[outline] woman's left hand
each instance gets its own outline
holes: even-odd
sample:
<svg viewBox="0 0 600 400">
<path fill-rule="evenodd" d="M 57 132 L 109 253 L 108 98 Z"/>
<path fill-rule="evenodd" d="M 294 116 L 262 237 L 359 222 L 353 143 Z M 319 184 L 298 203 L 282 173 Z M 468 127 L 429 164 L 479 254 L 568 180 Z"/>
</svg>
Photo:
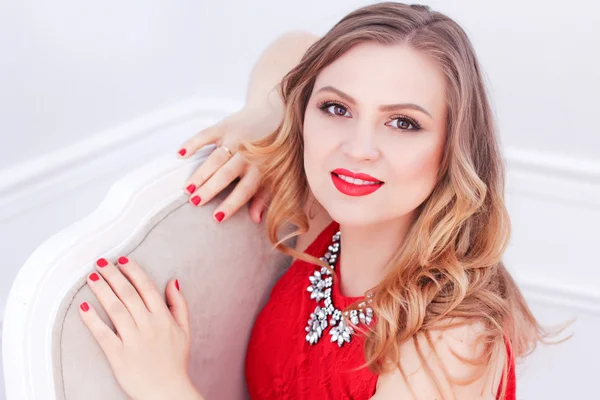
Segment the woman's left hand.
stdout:
<svg viewBox="0 0 600 400">
<path fill-rule="evenodd" d="M 165 399 L 170 398 L 201 399 L 188 376 L 188 365 L 190 346 L 190 327 L 187 303 L 179 288 L 178 281 L 174 279 L 169 281 L 166 288 L 166 303 L 155 284 L 136 262 L 120 256 L 117 266 L 102 258 L 97 261 L 96 266 L 97 271 L 88 275 L 87 283 L 112 321 L 116 329 L 116 333 L 100 318 L 96 311 L 86 301 L 80 304 L 80 315 L 104 352 L 118 382 L 124 391 L 134 400 Z"/>
</svg>

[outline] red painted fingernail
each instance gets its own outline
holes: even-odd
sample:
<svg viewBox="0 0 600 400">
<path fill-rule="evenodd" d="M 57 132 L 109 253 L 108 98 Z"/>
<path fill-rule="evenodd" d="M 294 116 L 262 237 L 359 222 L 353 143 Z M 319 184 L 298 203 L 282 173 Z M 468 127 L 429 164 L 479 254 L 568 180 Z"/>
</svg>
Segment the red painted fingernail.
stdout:
<svg viewBox="0 0 600 400">
<path fill-rule="evenodd" d="M 177 288 L 179 291 L 180 289 L 179 284 L 177 279 L 175 282 L 176 289 Z"/>
<path fill-rule="evenodd" d="M 87 312 L 89 309 L 89 304 L 88 306 L 87 302 L 83 302 L 80 304 L 80 308 L 85 312 Z"/>
<path fill-rule="evenodd" d="M 200 203 L 201 199 L 199 196 L 195 196 L 191 198 L 191 202 L 195 205 L 197 206 Z"/>
<path fill-rule="evenodd" d="M 223 212 L 218 212 L 215 216 L 216 220 L 219 222 L 221 222 L 223 220 L 224 216 L 225 216 Z"/>
<path fill-rule="evenodd" d="M 89 276 L 92 281 L 97 281 L 99 280 L 99 276 L 94 272 L 95 273 L 90 274 L 90 276 Z"/>
<path fill-rule="evenodd" d="M 96 261 L 98 262 L 96 262 L 99 267 L 104 267 L 109 264 L 108 263 L 106 259 L 102 258 L 101 258 Z"/>
<path fill-rule="evenodd" d="M 187 149 L 184 148 L 180 149 L 178 153 L 182 156 L 184 156 L 186 154 L 186 150 Z"/>
<path fill-rule="evenodd" d="M 189 184 L 191 185 L 187 186 L 187 190 L 190 194 L 194 192 L 196 190 L 196 186 L 193 184 Z"/>
<path fill-rule="evenodd" d="M 122 265 L 129 263 L 127 262 L 129 261 L 127 257 L 126 257 L 123 256 L 118 259 L 119 264 L 123 264 Z"/>
</svg>

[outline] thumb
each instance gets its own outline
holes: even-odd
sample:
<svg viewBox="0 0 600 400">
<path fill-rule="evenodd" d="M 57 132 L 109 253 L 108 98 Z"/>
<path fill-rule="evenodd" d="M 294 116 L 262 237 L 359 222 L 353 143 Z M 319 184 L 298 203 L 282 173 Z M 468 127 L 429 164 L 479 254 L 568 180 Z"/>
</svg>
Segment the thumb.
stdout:
<svg viewBox="0 0 600 400">
<path fill-rule="evenodd" d="M 190 332 L 190 327 L 188 307 L 187 302 L 179 287 L 179 283 L 177 279 L 173 279 L 167 284 L 166 293 L 167 305 L 177 324 L 183 328 L 183 329 L 189 336 Z"/>
<path fill-rule="evenodd" d="M 263 212 L 267 206 L 269 202 L 269 196 L 267 190 L 262 186 L 258 191 L 253 197 L 250 201 L 249 207 L 248 209 L 252 220 L 258 223 L 262 222 L 263 216 Z"/>
</svg>

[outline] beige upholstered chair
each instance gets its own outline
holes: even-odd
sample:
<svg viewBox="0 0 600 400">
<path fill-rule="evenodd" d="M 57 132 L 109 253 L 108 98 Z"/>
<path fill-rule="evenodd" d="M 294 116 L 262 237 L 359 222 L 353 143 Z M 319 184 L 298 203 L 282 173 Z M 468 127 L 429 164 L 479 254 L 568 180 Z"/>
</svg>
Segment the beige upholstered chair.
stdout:
<svg viewBox="0 0 600 400">
<path fill-rule="evenodd" d="M 77 307 L 82 300 L 91 302 L 110 326 L 115 328 L 85 282 L 86 275 L 93 271 L 96 258 L 105 257 L 115 261 L 118 256 L 126 255 L 137 261 L 163 290 L 168 279 L 176 276 L 189 304 L 193 336 L 189 370 L 193 381 L 207 399 L 243 399 L 248 397 L 244 377 L 244 363 L 247 342 L 256 315 L 267 300 L 271 287 L 292 260 L 274 250 L 267 239 L 264 224 L 252 223 L 245 208 L 220 225 L 212 219 L 212 211 L 232 186 L 204 207 L 191 207 L 182 189 L 184 182 L 212 150 L 211 145 L 186 162 L 169 156 L 144 166 L 115 183 L 98 209 L 84 219 L 51 237 L 34 252 L 23 266 L 12 286 L 5 312 L 3 338 L 4 372 L 8 400 L 98 400 L 127 398 L 116 382 L 102 351 L 80 318 Z"/>
</svg>

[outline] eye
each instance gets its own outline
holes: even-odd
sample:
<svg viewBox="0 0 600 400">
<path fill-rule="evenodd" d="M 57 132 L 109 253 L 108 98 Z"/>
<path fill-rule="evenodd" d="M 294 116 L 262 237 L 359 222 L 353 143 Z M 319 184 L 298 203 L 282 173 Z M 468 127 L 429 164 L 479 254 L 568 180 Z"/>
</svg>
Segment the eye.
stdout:
<svg viewBox="0 0 600 400">
<path fill-rule="evenodd" d="M 398 121 L 395 125 L 395 127 L 393 123 L 391 127 L 402 130 L 408 130 L 417 131 L 421 130 L 421 126 L 419 123 L 412 119 L 406 116 L 397 116 L 392 119 L 392 123 L 394 121 Z M 412 129 L 410 128 L 412 125 Z"/>
<path fill-rule="evenodd" d="M 346 116 L 346 114 L 349 114 L 346 107 L 340 103 L 330 101 L 326 101 L 319 104 L 318 108 L 326 114 L 326 115 L 331 117 L 336 116 Z"/>
<path fill-rule="evenodd" d="M 326 115 L 330 117 L 339 116 L 345 117 L 346 116 L 350 116 L 346 106 L 341 103 L 334 101 L 323 101 L 316 106 Z M 391 121 L 399 121 L 395 124 L 391 124 L 393 128 L 403 131 L 419 131 L 422 129 L 420 124 L 416 120 L 404 115 L 394 116 Z"/>
</svg>

